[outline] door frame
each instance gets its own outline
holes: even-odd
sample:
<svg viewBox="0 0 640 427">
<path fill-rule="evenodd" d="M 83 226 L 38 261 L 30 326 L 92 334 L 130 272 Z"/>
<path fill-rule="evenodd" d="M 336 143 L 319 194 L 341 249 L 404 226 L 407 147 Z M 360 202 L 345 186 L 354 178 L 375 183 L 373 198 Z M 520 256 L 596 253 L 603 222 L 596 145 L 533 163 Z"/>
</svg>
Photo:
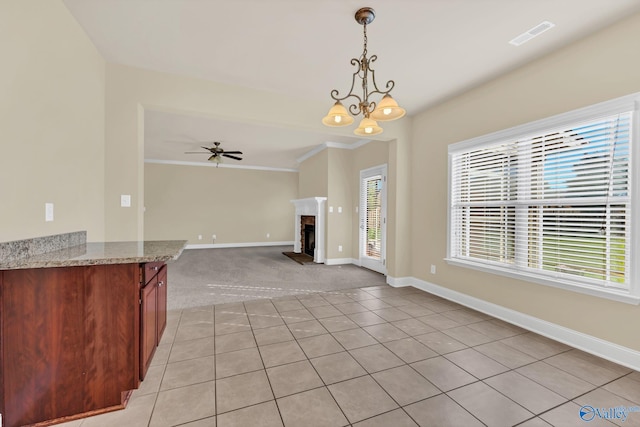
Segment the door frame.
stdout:
<svg viewBox="0 0 640 427">
<path fill-rule="evenodd" d="M 387 274 L 386 261 L 387 225 L 387 164 L 384 164 L 361 170 L 359 182 L 359 199 L 358 203 L 359 209 L 359 260 L 360 266 L 367 268 L 385 275 Z M 382 175 L 381 204 L 381 238 L 380 261 L 366 255 L 366 246 L 367 242 L 366 233 L 366 197 L 363 197 L 363 193 L 366 189 L 363 184 L 365 179 L 370 178 L 377 175 Z"/>
</svg>

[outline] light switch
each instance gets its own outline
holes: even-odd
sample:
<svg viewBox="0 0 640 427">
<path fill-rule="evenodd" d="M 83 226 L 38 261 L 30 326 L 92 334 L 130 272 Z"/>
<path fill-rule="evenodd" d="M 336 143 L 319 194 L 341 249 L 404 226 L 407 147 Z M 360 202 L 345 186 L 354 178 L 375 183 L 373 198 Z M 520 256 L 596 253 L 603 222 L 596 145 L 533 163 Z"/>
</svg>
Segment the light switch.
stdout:
<svg viewBox="0 0 640 427">
<path fill-rule="evenodd" d="M 342 213 L 342 208 L 340 205 L 338 208 L 338 213 Z"/>
<path fill-rule="evenodd" d="M 121 195 L 121 207 L 131 207 L 131 196 L 129 195 Z"/>
<path fill-rule="evenodd" d="M 329 206 L 329 213 L 333 213 L 333 206 Z"/>
<path fill-rule="evenodd" d="M 46 222 L 50 222 L 54 220 L 54 204 L 52 203 L 45 203 L 45 220 Z"/>
</svg>

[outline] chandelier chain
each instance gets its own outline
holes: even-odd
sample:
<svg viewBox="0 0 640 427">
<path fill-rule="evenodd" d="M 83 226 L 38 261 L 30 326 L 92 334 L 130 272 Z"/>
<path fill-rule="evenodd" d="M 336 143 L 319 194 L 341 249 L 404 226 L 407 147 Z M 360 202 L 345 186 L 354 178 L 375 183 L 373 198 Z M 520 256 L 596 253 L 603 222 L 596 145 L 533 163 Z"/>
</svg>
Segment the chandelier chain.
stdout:
<svg viewBox="0 0 640 427">
<path fill-rule="evenodd" d="M 366 21 L 363 25 L 364 43 L 363 57 L 366 58 L 367 52 L 367 44 L 368 40 L 367 35 L 367 26 Z"/>
<path fill-rule="evenodd" d="M 361 59 L 361 71 L 363 72 L 362 81 L 363 96 L 361 101 L 359 105 L 359 110 L 364 116 L 368 118 L 370 114 L 370 108 L 368 88 L 368 75 L 369 65 L 367 57 L 367 26 L 366 21 L 363 24 L 363 36 L 364 34 L 363 53 Z"/>
</svg>

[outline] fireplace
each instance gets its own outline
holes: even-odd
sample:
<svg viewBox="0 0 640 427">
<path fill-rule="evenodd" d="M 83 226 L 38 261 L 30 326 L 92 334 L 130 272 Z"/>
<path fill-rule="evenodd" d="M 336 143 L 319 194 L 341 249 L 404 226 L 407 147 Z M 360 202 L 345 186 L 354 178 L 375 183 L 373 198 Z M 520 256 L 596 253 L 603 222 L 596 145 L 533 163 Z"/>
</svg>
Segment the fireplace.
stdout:
<svg viewBox="0 0 640 427">
<path fill-rule="evenodd" d="M 300 242 L 301 253 L 305 253 L 315 258 L 316 239 L 315 238 L 315 229 L 316 217 L 312 215 L 300 215 L 300 226 L 297 239 L 298 238 Z"/>
<path fill-rule="evenodd" d="M 313 197 L 309 198 L 290 201 L 295 205 L 294 253 L 306 253 L 313 257 L 315 263 L 324 263 L 325 259 L 325 203 L 327 199 L 324 197 Z"/>
<path fill-rule="evenodd" d="M 303 249 L 304 247 L 304 253 L 313 257 L 315 254 L 315 225 L 309 224 L 304 224 L 303 234 L 304 244 Z"/>
</svg>

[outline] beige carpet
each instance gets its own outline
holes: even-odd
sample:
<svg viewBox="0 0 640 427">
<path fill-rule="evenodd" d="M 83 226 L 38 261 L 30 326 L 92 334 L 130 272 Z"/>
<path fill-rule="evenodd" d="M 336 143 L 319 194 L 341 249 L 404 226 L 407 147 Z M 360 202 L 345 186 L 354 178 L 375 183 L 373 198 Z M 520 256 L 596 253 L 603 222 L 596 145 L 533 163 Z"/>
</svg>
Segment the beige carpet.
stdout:
<svg viewBox="0 0 640 427">
<path fill-rule="evenodd" d="M 386 277 L 378 273 L 352 265 L 341 265 L 329 266 L 322 264 L 309 264 L 301 265 L 288 258 L 283 252 L 293 250 L 289 245 L 268 247 L 203 249 L 185 250 L 180 258 L 168 264 L 168 309 L 180 309 L 224 303 L 311 293 L 371 286 L 385 285 Z"/>
</svg>

